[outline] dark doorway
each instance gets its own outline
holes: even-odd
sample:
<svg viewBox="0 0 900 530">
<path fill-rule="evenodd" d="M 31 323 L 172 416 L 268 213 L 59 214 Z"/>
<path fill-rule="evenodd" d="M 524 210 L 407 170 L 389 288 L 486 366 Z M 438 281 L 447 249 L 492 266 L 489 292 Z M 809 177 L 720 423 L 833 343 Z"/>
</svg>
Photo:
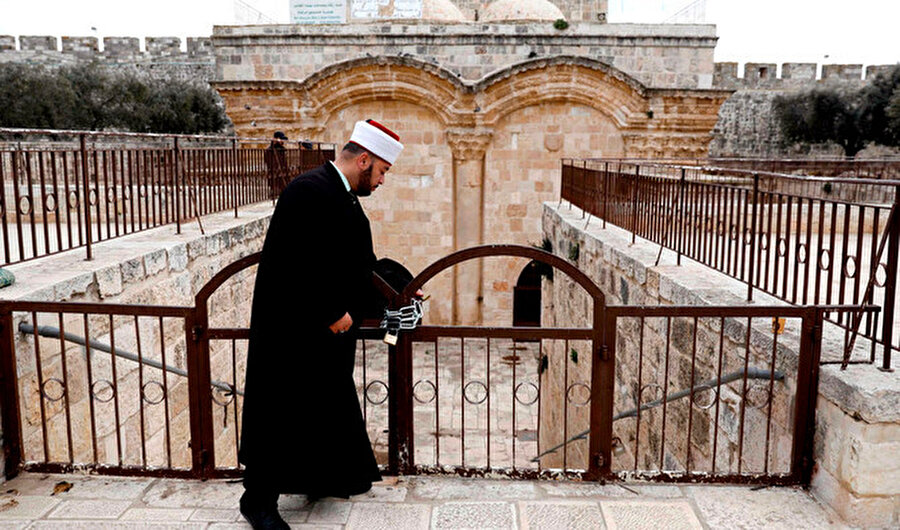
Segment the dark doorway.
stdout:
<svg viewBox="0 0 900 530">
<path fill-rule="evenodd" d="M 539 262 L 531 261 L 523 269 L 514 288 L 513 313 L 513 327 L 541 327 L 541 276 Z"/>
</svg>

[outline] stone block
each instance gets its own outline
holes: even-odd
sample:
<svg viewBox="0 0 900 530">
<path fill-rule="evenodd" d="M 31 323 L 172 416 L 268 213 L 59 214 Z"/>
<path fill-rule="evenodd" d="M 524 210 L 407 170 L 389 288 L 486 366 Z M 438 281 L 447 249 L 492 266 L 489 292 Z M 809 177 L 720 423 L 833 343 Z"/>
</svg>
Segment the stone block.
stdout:
<svg viewBox="0 0 900 530">
<path fill-rule="evenodd" d="M 456 529 L 475 528 L 512 529 L 516 527 L 516 517 L 513 505 L 506 502 L 448 502 L 435 507 L 431 527 L 435 529 Z"/>
<path fill-rule="evenodd" d="M 831 79 L 846 80 L 862 80 L 862 64 L 831 64 L 822 66 L 822 79 L 825 80 Z"/>
<path fill-rule="evenodd" d="M 144 263 L 144 269 L 148 277 L 153 276 L 167 269 L 167 253 L 165 249 L 159 249 L 145 255 L 143 259 Z"/>
<path fill-rule="evenodd" d="M 187 246 L 186 244 L 180 244 L 170 248 L 167 251 L 169 267 L 171 271 L 176 272 L 184 271 L 187 266 L 189 260 Z"/>
<path fill-rule="evenodd" d="M 211 38 L 205 37 L 187 37 L 187 50 L 189 55 L 194 56 L 213 56 L 213 47 Z"/>
<path fill-rule="evenodd" d="M 117 264 L 104 268 L 95 272 L 95 279 L 101 299 L 112 297 L 120 294 L 123 290 L 123 283 L 122 270 L 120 264 Z"/>
<path fill-rule="evenodd" d="M 16 50 L 16 40 L 14 36 L 6 35 L 0 35 L 0 52 L 5 51 L 12 51 Z"/>
<path fill-rule="evenodd" d="M 98 39 L 95 37 L 74 37 L 64 36 L 61 38 L 62 44 L 62 51 L 74 53 L 82 55 L 90 56 L 98 52 Z"/>
<path fill-rule="evenodd" d="M 104 54 L 111 57 L 120 57 L 140 54 L 140 50 L 139 39 L 134 37 L 104 37 L 103 41 L 104 47 Z"/>
<path fill-rule="evenodd" d="M 181 40 L 177 37 L 147 37 L 145 40 L 147 52 L 151 55 L 156 56 L 169 56 L 181 54 Z"/>
<path fill-rule="evenodd" d="M 703 528 L 689 503 L 685 501 L 655 501 L 633 500 L 623 500 L 619 501 L 604 501 L 599 504 L 603 511 L 607 527 L 611 530 L 629 528 L 648 528 L 652 527 L 674 529 L 698 529 Z"/>
<path fill-rule="evenodd" d="M 429 526 L 431 507 L 423 504 L 388 504 L 354 503 L 345 528 L 350 529 L 375 529 L 391 530 L 402 528 L 425 528 Z"/>
<path fill-rule="evenodd" d="M 142 256 L 137 258 L 127 260 L 121 263 L 121 270 L 122 282 L 125 284 L 130 284 L 138 282 L 145 277 L 144 265 Z"/>
<path fill-rule="evenodd" d="M 58 301 L 66 301 L 78 295 L 83 295 L 87 293 L 90 288 L 94 283 L 94 274 L 86 271 L 75 276 L 54 284 L 54 299 Z"/>
<path fill-rule="evenodd" d="M 116 519 L 125 512 L 131 504 L 132 500 L 124 501 L 92 500 L 65 500 L 47 516 L 51 519 Z"/>
<path fill-rule="evenodd" d="M 20 50 L 45 51 L 58 51 L 57 40 L 55 36 L 19 36 Z"/>
<path fill-rule="evenodd" d="M 794 80 L 813 81 L 816 79 L 817 65 L 816 63 L 782 63 L 782 79 L 787 80 L 789 79 Z"/>
</svg>

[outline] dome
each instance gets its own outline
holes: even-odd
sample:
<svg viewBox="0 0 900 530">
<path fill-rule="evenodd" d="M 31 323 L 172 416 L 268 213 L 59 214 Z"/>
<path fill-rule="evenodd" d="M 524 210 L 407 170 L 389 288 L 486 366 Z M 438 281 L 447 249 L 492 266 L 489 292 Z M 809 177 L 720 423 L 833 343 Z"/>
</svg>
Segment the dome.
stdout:
<svg viewBox="0 0 900 530">
<path fill-rule="evenodd" d="M 485 10 L 480 19 L 487 22 L 529 20 L 552 21 L 566 18 L 559 8 L 548 0 L 495 0 Z"/>
<path fill-rule="evenodd" d="M 458 8 L 449 0 L 424 0 L 422 6 L 422 12 L 421 19 L 428 21 L 451 22 L 465 22 L 466 20 L 464 16 Z"/>
</svg>

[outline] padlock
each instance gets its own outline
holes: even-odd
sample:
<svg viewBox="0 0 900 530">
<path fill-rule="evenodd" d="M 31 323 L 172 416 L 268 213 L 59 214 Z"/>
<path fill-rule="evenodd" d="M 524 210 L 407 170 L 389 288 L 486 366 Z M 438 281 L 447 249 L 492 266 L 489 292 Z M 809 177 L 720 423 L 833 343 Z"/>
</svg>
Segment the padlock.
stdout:
<svg viewBox="0 0 900 530">
<path fill-rule="evenodd" d="M 398 332 L 395 330 L 388 330 L 384 336 L 383 341 L 387 344 L 391 346 L 396 346 L 398 339 Z"/>
</svg>

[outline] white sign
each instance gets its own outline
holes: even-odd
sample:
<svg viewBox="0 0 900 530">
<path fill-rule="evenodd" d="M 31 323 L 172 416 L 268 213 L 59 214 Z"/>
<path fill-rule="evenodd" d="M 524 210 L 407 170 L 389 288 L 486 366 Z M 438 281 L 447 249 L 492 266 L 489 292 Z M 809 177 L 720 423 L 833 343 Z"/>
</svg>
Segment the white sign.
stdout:
<svg viewBox="0 0 900 530">
<path fill-rule="evenodd" d="M 355 19 L 419 19 L 422 15 L 422 0 L 351 0 L 351 17 Z"/>
<path fill-rule="evenodd" d="M 290 0 L 291 22 L 295 24 L 346 24 L 347 0 Z"/>
</svg>

